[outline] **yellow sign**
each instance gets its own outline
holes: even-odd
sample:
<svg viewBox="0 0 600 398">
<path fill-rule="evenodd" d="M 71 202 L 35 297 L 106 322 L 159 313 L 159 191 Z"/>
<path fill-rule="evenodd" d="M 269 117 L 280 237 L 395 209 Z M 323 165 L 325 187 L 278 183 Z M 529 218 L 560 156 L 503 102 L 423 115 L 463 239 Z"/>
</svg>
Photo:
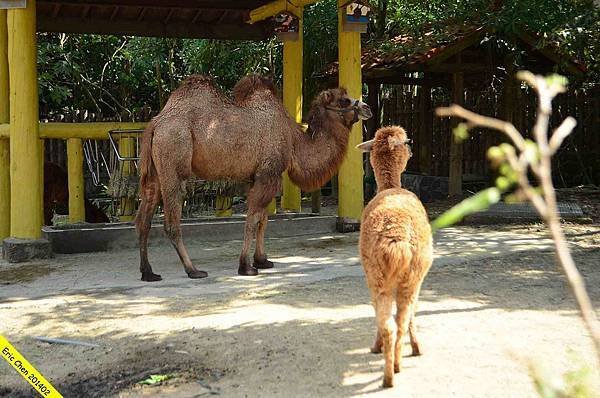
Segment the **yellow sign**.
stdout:
<svg viewBox="0 0 600 398">
<path fill-rule="evenodd" d="M 0 354 L 4 360 L 14 367 L 17 372 L 30 383 L 41 396 L 51 398 L 62 398 L 62 396 L 23 356 L 8 342 L 4 336 L 0 335 Z"/>
</svg>

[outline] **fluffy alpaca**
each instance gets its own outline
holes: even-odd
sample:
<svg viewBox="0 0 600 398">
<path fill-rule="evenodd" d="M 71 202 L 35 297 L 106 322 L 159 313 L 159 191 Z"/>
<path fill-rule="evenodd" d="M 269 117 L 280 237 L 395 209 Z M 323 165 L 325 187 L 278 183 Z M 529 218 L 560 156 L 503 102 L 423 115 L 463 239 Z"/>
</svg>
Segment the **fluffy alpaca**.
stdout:
<svg viewBox="0 0 600 398">
<path fill-rule="evenodd" d="M 369 119 L 372 115 L 369 107 L 362 102 L 349 97 L 345 89 L 337 88 L 321 92 L 312 104 L 308 117 L 309 131 L 305 134 L 300 126 L 288 115 L 270 80 L 256 75 L 250 75 L 240 80 L 233 91 L 234 101 L 229 100 L 207 76 L 192 76 L 183 81 L 180 87 L 173 92 L 163 110 L 147 126 L 142 141 L 140 168 L 141 201 L 136 220 L 140 251 L 140 269 L 143 281 L 159 281 L 161 277 L 153 272 L 148 259 L 147 246 L 152 217 L 161 198 L 164 206 L 164 227 L 190 278 L 202 278 L 208 275 L 194 266 L 183 243 L 180 225 L 181 213 L 181 187 L 183 182 L 193 175 L 206 180 L 252 181 L 248 193 L 248 207 L 242 251 L 239 260 L 238 274 L 250 276 L 257 275 L 259 270 L 274 267 L 265 254 L 264 239 L 267 222 L 266 208 L 280 188 L 282 173 L 287 170 L 292 181 L 305 191 L 312 191 L 326 182 L 336 173 L 344 157 L 352 124 L 361 119 Z M 249 256 L 250 244 L 256 236 L 256 247 L 252 262 Z"/>
<path fill-rule="evenodd" d="M 400 126 L 382 127 L 377 131 L 374 139 L 361 144 L 356 147 L 370 154 L 370 159 L 375 175 L 378 188 L 378 192 L 365 209 L 362 216 L 359 247 L 361 259 L 376 312 L 377 334 L 372 352 L 379 353 L 383 350 L 385 361 L 383 386 L 389 387 L 393 386 L 393 375 L 401 370 L 401 357 L 402 337 L 408 328 L 413 355 L 421 355 L 415 332 L 415 313 L 421 284 L 432 263 L 432 236 L 427 214 L 420 200 L 411 192 L 401 188 L 401 173 L 405 170 L 407 162 L 412 155 L 406 133 Z M 397 310 L 395 319 L 391 316 L 394 299 Z"/>
</svg>

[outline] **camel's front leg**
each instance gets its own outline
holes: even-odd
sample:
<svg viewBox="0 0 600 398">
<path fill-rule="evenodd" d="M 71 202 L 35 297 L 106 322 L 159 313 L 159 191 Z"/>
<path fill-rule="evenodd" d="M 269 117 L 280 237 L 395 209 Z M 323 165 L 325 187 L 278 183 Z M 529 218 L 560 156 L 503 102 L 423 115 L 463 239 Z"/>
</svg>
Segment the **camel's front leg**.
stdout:
<svg viewBox="0 0 600 398">
<path fill-rule="evenodd" d="M 254 255 L 254 261 L 253 266 L 258 269 L 266 269 L 273 268 L 274 264 L 268 260 L 265 250 L 265 245 L 264 241 L 265 237 L 265 233 L 268 221 L 268 212 L 264 210 L 260 221 L 258 222 L 256 238 L 256 249 Z"/>
<path fill-rule="evenodd" d="M 248 209 L 245 227 L 244 242 L 239 262 L 238 274 L 246 276 L 254 276 L 258 274 L 257 268 L 269 268 L 264 251 L 264 234 L 266 226 L 266 208 L 277 192 L 280 183 L 274 179 L 266 179 L 256 176 L 255 182 L 248 193 Z M 256 234 L 257 241 L 257 249 L 254 258 L 254 265 L 251 265 L 249 257 L 249 249 Z"/>
</svg>

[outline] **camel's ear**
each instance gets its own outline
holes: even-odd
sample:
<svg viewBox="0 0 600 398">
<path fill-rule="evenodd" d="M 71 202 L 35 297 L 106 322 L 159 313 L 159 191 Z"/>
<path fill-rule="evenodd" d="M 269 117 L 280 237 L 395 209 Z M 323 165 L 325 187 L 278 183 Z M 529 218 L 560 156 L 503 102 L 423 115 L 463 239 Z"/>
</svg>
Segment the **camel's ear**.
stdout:
<svg viewBox="0 0 600 398">
<path fill-rule="evenodd" d="M 323 124 L 325 109 L 319 106 L 313 106 L 310 110 L 307 118 L 307 122 L 310 129 L 313 135 L 320 132 L 323 128 Z"/>
<path fill-rule="evenodd" d="M 370 152 L 370 151 L 372 148 L 374 141 L 373 139 L 366 141 L 356 146 L 356 148 L 362 151 L 363 152 Z"/>
<path fill-rule="evenodd" d="M 325 105 L 329 104 L 333 101 L 334 97 L 333 93 L 331 91 L 327 90 L 322 93 L 322 98 L 324 106 Z"/>
<path fill-rule="evenodd" d="M 388 142 L 390 150 L 392 150 L 404 143 L 403 141 L 396 137 L 390 136 L 392 137 L 388 137 Z"/>
</svg>

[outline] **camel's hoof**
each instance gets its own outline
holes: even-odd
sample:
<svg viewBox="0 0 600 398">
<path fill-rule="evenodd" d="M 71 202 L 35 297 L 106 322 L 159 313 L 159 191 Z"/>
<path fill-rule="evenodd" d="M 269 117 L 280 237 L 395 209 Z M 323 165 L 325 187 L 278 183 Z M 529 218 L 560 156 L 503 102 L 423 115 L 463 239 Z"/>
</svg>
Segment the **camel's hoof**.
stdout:
<svg viewBox="0 0 600 398">
<path fill-rule="evenodd" d="M 420 349 L 418 345 L 412 345 L 412 356 L 421 356 L 422 354 Z"/>
<path fill-rule="evenodd" d="M 381 354 L 382 352 L 382 347 L 379 345 L 375 345 L 371 347 L 370 352 L 374 354 Z"/>
<path fill-rule="evenodd" d="M 256 260 L 254 260 L 253 267 L 257 269 L 269 269 L 274 267 L 274 263 L 273 262 L 266 259 L 263 261 L 259 262 Z"/>
<path fill-rule="evenodd" d="M 401 368 L 400 364 L 395 364 L 394 367 L 394 373 L 400 373 L 401 369 Z"/>
<path fill-rule="evenodd" d="M 238 269 L 238 274 L 242 276 L 254 276 L 258 275 L 258 271 L 255 267 L 247 265 L 240 265 Z"/>
<path fill-rule="evenodd" d="M 150 271 L 151 272 L 142 272 L 142 273 L 141 281 L 152 282 L 159 281 L 163 280 L 161 276 Z"/>
<path fill-rule="evenodd" d="M 208 276 L 207 272 L 199 270 L 196 270 L 192 271 L 187 273 L 187 274 L 189 278 L 194 279 L 199 279 L 204 278 Z"/>
<path fill-rule="evenodd" d="M 384 376 L 383 385 L 384 388 L 388 388 L 393 387 L 393 376 L 388 378 Z"/>
</svg>

